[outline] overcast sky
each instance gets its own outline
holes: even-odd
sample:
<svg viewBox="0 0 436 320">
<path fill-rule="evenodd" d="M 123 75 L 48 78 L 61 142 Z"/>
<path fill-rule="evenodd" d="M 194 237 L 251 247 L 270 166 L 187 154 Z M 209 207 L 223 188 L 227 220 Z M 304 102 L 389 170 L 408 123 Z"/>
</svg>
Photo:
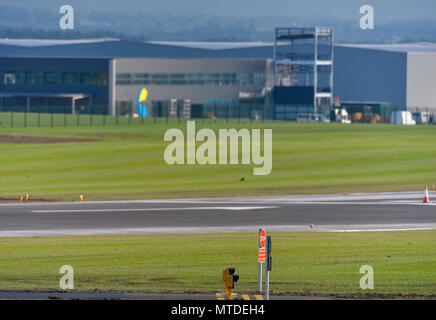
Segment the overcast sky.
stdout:
<svg viewBox="0 0 436 320">
<path fill-rule="evenodd" d="M 436 0 L 260 0 L 129 0 L 1 0 L 0 5 L 5 5 L 18 7 L 37 8 L 53 11 L 58 11 L 60 6 L 64 4 L 71 4 L 77 13 L 93 11 L 117 12 L 123 11 L 131 13 L 157 13 L 166 12 L 174 14 L 203 14 L 233 16 L 254 16 L 271 15 L 309 17 L 313 16 L 348 20 L 360 18 L 359 8 L 363 5 L 368 4 L 374 6 L 375 16 L 379 23 L 388 22 L 395 20 L 423 18 L 433 18 L 436 13 Z"/>
</svg>

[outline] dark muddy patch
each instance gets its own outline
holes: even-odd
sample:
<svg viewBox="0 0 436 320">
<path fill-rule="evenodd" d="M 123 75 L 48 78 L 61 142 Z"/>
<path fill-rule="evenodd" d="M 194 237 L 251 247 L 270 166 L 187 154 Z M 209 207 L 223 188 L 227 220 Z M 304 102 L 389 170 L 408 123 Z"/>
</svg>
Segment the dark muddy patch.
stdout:
<svg viewBox="0 0 436 320">
<path fill-rule="evenodd" d="M 61 138 L 47 137 L 25 136 L 16 136 L 0 135 L 0 144 L 39 144 L 62 143 L 66 143 L 89 142 L 95 142 L 100 140 L 93 139 L 71 138 Z"/>
</svg>

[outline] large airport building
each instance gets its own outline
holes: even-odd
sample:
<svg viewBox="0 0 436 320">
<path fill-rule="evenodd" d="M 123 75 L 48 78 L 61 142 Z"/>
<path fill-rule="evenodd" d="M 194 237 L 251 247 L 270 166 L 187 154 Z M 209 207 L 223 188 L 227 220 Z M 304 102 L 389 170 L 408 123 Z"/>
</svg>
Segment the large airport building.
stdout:
<svg viewBox="0 0 436 320">
<path fill-rule="evenodd" d="M 276 30 L 275 42 L 224 43 L 172 42 L 133 42 L 114 39 L 70 40 L 24 40 L 0 39 L 0 110 L 8 110 L 11 106 L 25 111 L 48 110 L 53 106 L 63 106 L 73 113 L 80 113 L 89 106 L 99 106 L 102 114 L 118 114 L 136 110 L 138 94 L 144 87 L 149 92 L 145 104 L 152 107 L 152 113 L 156 116 L 174 116 L 201 117 L 207 115 L 220 117 L 220 112 L 230 112 L 231 117 L 241 106 L 249 106 L 247 116 L 254 117 L 260 113 L 267 118 L 294 120 L 299 112 L 314 112 L 332 104 L 336 100 L 357 103 L 388 103 L 400 110 L 425 108 L 436 115 L 436 45 L 430 44 L 380 45 L 334 44 L 331 30 L 326 28 L 300 29 L 296 30 L 284 28 Z"/>
</svg>

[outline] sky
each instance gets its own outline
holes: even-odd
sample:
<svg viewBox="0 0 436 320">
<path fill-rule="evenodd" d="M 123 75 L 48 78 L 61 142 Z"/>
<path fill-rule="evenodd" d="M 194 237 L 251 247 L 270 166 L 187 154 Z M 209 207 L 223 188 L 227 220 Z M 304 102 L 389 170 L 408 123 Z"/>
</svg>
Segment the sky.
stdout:
<svg viewBox="0 0 436 320">
<path fill-rule="evenodd" d="M 359 8 L 363 5 L 368 4 L 373 6 L 376 18 L 381 22 L 389 23 L 393 21 L 400 21 L 406 19 L 417 19 L 433 18 L 436 13 L 436 0 L 261 0 L 151 0 L 36 0 L 0 0 L 0 5 L 29 8 L 34 9 L 38 8 L 43 10 L 58 11 L 61 5 L 67 4 L 72 5 L 76 12 L 102 11 L 107 12 L 148 13 L 193 14 L 201 14 L 223 16 L 243 16 L 248 17 L 268 15 L 275 16 L 299 16 L 331 18 L 347 20 L 360 18 Z"/>
</svg>

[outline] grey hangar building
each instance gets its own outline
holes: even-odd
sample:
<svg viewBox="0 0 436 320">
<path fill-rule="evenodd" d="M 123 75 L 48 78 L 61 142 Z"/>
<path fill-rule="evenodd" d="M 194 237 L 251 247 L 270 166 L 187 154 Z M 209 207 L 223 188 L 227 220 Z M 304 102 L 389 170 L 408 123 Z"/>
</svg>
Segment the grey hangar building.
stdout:
<svg viewBox="0 0 436 320">
<path fill-rule="evenodd" d="M 298 113 L 319 111 L 331 106 L 334 99 L 359 103 L 374 102 L 390 103 L 400 110 L 424 108 L 436 115 L 436 45 L 427 43 L 417 44 L 333 44 L 333 37 L 314 45 L 303 42 L 323 35 L 324 30 L 305 30 L 302 34 L 313 34 L 307 37 L 286 29 L 286 33 L 278 35 L 275 42 L 158 42 L 152 41 L 138 42 L 113 39 L 51 40 L 0 39 L 0 111 L 7 111 L 12 107 L 18 111 L 28 112 L 61 110 L 73 113 L 86 113 L 92 105 L 98 113 L 112 115 L 136 112 L 139 92 L 144 88 L 149 92 L 145 103 L 152 116 L 181 116 L 193 118 L 208 117 L 237 117 L 236 113 L 243 111 L 243 117 L 291 120 L 295 120 Z"/>
</svg>

